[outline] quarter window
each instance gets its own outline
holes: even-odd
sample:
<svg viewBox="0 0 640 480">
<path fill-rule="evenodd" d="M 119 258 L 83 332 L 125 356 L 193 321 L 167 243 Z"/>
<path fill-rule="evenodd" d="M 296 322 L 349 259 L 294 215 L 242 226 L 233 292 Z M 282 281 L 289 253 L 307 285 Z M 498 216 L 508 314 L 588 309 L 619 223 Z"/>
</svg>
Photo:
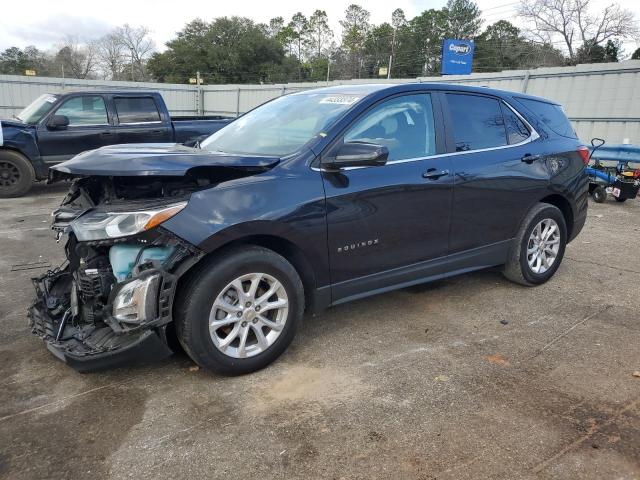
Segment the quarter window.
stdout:
<svg viewBox="0 0 640 480">
<path fill-rule="evenodd" d="M 530 132 L 522 121 L 508 106 L 503 103 L 501 106 L 505 123 L 508 144 L 511 145 L 523 142 L 530 136 Z"/>
<path fill-rule="evenodd" d="M 436 154 L 434 119 L 431 98 L 430 94 L 416 94 L 393 98 L 378 105 L 366 113 L 348 130 L 344 137 L 344 142 L 364 142 L 382 145 L 388 148 L 390 161 L 430 156 Z"/>
<path fill-rule="evenodd" d="M 507 139 L 504 121 L 499 101 L 495 99 L 476 95 L 456 94 L 447 94 L 447 99 L 453 122 L 453 133 L 457 152 L 490 148 L 507 145 Z"/>
<path fill-rule="evenodd" d="M 96 125 L 105 125 L 109 124 L 104 99 L 100 96 L 82 96 L 70 98 L 62 104 L 55 113 L 57 115 L 65 115 L 69 120 L 69 126 Z"/>
<path fill-rule="evenodd" d="M 157 109 L 154 99 L 150 97 L 120 97 L 114 99 L 116 109 L 120 124 L 158 122 L 160 121 L 160 115 Z"/>
</svg>

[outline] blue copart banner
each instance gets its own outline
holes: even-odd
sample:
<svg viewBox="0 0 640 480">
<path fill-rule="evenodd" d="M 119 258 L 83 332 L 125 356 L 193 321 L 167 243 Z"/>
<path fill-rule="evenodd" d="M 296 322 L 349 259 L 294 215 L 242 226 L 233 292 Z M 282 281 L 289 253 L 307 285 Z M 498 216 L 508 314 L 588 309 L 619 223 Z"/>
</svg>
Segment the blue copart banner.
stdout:
<svg viewBox="0 0 640 480">
<path fill-rule="evenodd" d="M 443 44 L 442 65 L 442 75 L 459 75 L 470 74 L 472 71 L 473 56 L 475 47 L 474 42 L 465 40 L 445 39 Z"/>
</svg>

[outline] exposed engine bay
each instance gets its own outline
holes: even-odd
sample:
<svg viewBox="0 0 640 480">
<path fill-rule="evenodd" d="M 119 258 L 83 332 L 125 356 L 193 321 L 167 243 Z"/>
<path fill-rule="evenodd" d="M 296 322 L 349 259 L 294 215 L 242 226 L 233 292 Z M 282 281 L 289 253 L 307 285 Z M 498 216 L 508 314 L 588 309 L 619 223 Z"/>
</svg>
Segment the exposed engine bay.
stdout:
<svg viewBox="0 0 640 480">
<path fill-rule="evenodd" d="M 33 280 L 37 298 L 28 310 L 32 332 L 42 338 L 55 355 L 80 371 L 89 371 L 113 365 L 113 355 L 117 352 L 119 361 L 130 361 L 134 357 L 155 358 L 170 354 L 165 329 L 172 320 L 172 305 L 178 277 L 204 255 L 197 248 L 158 225 L 184 208 L 192 192 L 213 186 L 211 179 L 204 176 L 179 177 L 88 177 L 74 180 L 60 207 L 53 212 L 52 228 L 58 239 L 67 234 L 66 263 Z"/>
</svg>

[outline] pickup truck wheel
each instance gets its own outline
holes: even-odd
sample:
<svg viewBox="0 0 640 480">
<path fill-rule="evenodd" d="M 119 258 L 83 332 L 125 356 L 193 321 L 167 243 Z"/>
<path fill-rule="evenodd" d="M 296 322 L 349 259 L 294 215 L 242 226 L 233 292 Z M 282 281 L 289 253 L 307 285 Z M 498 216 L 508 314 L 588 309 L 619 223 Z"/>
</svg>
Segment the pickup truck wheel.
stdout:
<svg viewBox="0 0 640 480">
<path fill-rule="evenodd" d="M 567 231 L 565 219 L 561 211 L 555 206 L 543 203 L 539 203 L 531 209 L 525 218 L 511 247 L 508 259 L 503 272 L 506 278 L 517 283 L 528 286 L 538 285 L 546 282 L 555 274 L 563 258 L 567 240 Z"/>
<path fill-rule="evenodd" d="M 0 151 L 0 198 L 19 197 L 27 193 L 31 187 L 35 176 L 33 168 L 27 159 L 15 152 L 9 151 Z"/>
<path fill-rule="evenodd" d="M 225 375 L 236 375 L 248 373 L 264 368 L 281 355 L 291 342 L 302 318 L 304 307 L 304 296 L 302 283 L 295 269 L 286 259 L 272 251 L 261 247 L 249 246 L 230 251 L 201 265 L 181 291 L 176 310 L 176 328 L 179 340 L 190 357 L 200 366 Z"/>
</svg>

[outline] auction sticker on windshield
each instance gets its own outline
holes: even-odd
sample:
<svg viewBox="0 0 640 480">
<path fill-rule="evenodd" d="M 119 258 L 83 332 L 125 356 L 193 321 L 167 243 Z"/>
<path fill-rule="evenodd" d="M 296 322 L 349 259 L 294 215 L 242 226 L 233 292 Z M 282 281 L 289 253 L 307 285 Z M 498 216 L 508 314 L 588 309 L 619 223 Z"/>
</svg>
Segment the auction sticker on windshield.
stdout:
<svg viewBox="0 0 640 480">
<path fill-rule="evenodd" d="M 332 95 L 324 98 L 318 103 L 323 104 L 331 104 L 346 105 L 350 105 L 360 100 L 360 97 L 349 95 Z"/>
</svg>

